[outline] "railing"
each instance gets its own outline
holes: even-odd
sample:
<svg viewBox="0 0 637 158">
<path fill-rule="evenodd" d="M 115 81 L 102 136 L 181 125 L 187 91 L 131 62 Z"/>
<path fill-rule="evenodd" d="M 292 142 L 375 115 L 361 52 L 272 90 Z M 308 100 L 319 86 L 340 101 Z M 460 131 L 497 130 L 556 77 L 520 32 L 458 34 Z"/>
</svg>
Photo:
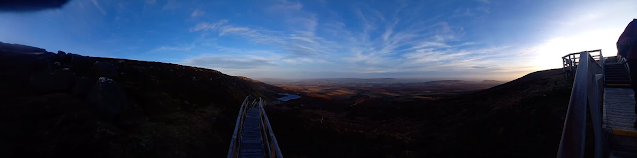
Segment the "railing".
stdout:
<svg viewBox="0 0 637 158">
<path fill-rule="evenodd" d="M 604 81 L 604 75 L 603 71 L 604 59 L 601 54 L 601 50 L 593 50 L 600 52 L 598 63 L 594 57 L 590 55 L 590 51 L 586 51 L 579 53 L 580 58 L 571 58 L 569 53 L 569 59 L 580 59 L 576 63 L 577 67 L 570 99 L 561 139 L 557 157 L 560 158 L 580 158 L 584 156 L 586 129 L 587 106 L 589 109 L 593 127 L 595 144 L 595 158 L 601 158 L 603 154 L 602 147 L 602 143 L 601 109 L 603 105 Z"/>
<path fill-rule="evenodd" d="M 248 96 L 246 96 L 246 97 L 241 105 L 237 119 L 229 149 L 227 156 L 227 158 L 232 158 L 237 157 L 238 153 L 240 150 L 241 137 L 237 135 L 241 133 L 243 128 L 239 128 L 239 127 L 243 127 L 243 125 L 246 115 L 248 103 L 247 102 Z"/>
<path fill-rule="evenodd" d="M 577 69 L 578 64 L 579 66 L 580 52 L 576 53 L 571 53 L 566 55 L 562 57 L 563 61 L 563 71 L 567 72 L 569 74 L 573 74 Z M 604 62 L 601 49 L 597 49 L 599 50 L 593 50 L 587 51 L 585 52 L 589 52 L 589 54 L 593 52 L 597 52 L 600 54 L 593 55 L 589 55 L 595 59 L 596 61 L 600 61 L 602 66 L 604 66 Z"/>
<path fill-rule="evenodd" d="M 227 158 L 235 158 L 240 156 L 241 145 L 241 141 L 242 137 L 239 135 L 242 133 L 243 127 L 248 109 L 253 108 L 259 108 L 260 132 L 262 136 L 262 146 L 263 144 L 266 157 L 275 158 L 283 158 L 282 154 L 266 113 L 263 107 L 266 103 L 260 98 L 256 99 L 251 102 L 247 101 L 249 97 L 246 97 L 241 105 L 234 131 L 227 156 Z"/>
<path fill-rule="evenodd" d="M 267 157 L 274 158 L 274 157 L 279 158 L 283 158 L 282 154 L 278 145 L 278 143 L 273 131 L 266 113 L 263 107 L 265 103 L 259 97 L 259 104 L 261 123 L 261 132 L 264 142 L 264 144 L 266 148 L 266 153 Z"/>
<path fill-rule="evenodd" d="M 619 63 L 623 63 L 622 64 L 625 68 L 628 71 L 626 72 L 631 72 L 630 68 L 627 63 L 627 59 L 624 57 L 620 55 L 619 56 L 619 52 L 616 57 Z M 631 81 L 634 79 L 630 78 Z"/>
</svg>

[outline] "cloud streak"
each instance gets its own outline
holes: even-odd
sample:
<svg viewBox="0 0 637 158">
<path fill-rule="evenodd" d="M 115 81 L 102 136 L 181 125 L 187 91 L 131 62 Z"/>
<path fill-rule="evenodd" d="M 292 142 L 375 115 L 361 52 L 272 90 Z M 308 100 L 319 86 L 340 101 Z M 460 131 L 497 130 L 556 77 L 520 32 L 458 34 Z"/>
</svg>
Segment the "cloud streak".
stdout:
<svg viewBox="0 0 637 158">
<path fill-rule="evenodd" d="M 217 69 L 250 69 L 262 67 L 272 66 L 276 66 L 273 61 L 265 58 L 253 56 L 240 56 L 218 55 L 205 55 L 197 57 L 191 58 L 184 61 L 183 64 L 188 65 L 203 67 Z"/>
<path fill-rule="evenodd" d="M 92 2 L 97 9 L 104 15 L 108 14 L 107 13 L 100 5 L 97 0 L 92 0 Z"/>
<path fill-rule="evenodd" d="M 401 20 L 405 19 L 417 19 L 417 17 L 398 17 L 408 11 L 397 8 L 393 11 L 382 11 L 369 7 L 352 7 L 349 14 L 357 23 L 335 20 L 328 20 L 322 21 L 317 14 L 304 10 L 303 3 L 283 1 L 279 4 L 271 5 L 266 11 L 281 17 L 288 28 L 283 31 L 276 31 L 258 27 L 237 25 L 224 18 L 215 22 L 201 22 L 191 28 L 190 32 L 213 33 L 219 38 L 228 37 L 241 37 L 253 43 L 273 47 L 277 50 L 275 57 L 253 61 L 259 65 L 269 66 L 273 69 L 291 65 L 299 71 L 313 71 L 306 69 L 320 68 L 322 72 L 350 72 L 354 74 L 366 73 L 371 74 L 390 74 L 403 73 L 415 75 L 449 71 L 458 73 L 479 71 L 485 73 L 498 73 L 507 71 L 508 62 L 496 62 L 496 60 L 511 60 L 506 51 L 510 50 L 510 46 L 492 46 L 486 47 L 479 42 L 467 40 L 466 33 L 464 27 L 448 22 L 451 18 L 462 16 L 476 16 L 489 13 L 488 7 L 464 9 L 458 9 L 446 15 L 419 21 Z M 228 67 L 219 65 L 205 65 L 209 67 L 236 68 L 248 69 L 238 66 L 254 60 L 245 59 L 239 60 L 231 56 L 205 56 L 206 61 L 211 61 L 233 65 Z M 204 64 L 200 59 L 189 59 L 187 63 Z M 278 60 L 281 64 L 272 64 Z M 488 4 L 488 0 L 482 2 Z M 242 64 L 230 64 L 232 62 Z"/>
<path fill-rule="evenodd" d="M 191 17 L 196 18 L 194 17 L 199 17 L 205 15 L 205 12 L 201 10 L 197 9 L 191 13 Z"/>
</svg>

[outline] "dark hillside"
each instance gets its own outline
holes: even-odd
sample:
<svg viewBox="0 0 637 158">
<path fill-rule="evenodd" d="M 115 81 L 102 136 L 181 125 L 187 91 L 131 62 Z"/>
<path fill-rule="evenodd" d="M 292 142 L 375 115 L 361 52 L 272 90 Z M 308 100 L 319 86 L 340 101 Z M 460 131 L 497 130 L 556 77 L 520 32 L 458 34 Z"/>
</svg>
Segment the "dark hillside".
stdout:
<svg viewBox="0 0 637 158">
<path fill-rule="evenodd" d="M 62 52 L 52 53 L 33 47 L 0 43 L 0 157 L 210 157 L 225 157 L 238 110 L 238 106 L 246 95 L 262 96 L 274 101 L 281 89 L 248 78 L 229 76 L 217 71 L 173 64 L 106 58 L 89 57 Z M 555 157 L 572 85 L 559 69 L 535 72 L 510 82 L 484 90 L 471 93 L 445 96 L 438 100 L 403 100 L 379 98 L 370 98 L 356 104 L 351 101 L 307 96 L 285 102 L 272 102 L 266 109 L 283 153 L 287 157 Z"/>
<path fill-rule="evenodd" d="M 276 130 L 284 154 L 300 157 L 478 157 L 555 157 L 560 140 L 562 127 L 573 81 L 564 77 L 562 70 L 555 69 L 535 72 L 510 82 L 485 90 L 434 101 L 391 102 L 387 103 L 380 100 L 371 100 L 352 107 L 348 104 L 341 104 L 327 99 L 306 97 L 270 107 L 268 111 L 273 120 L 273 126 Z"/>
<path fill-rule="evenodd" d="M 214 70 L 171 64 L 120 59 L 88 57 L 60 52 L 56 54 L 24 46 L 18 46 L 2 43 L 0 51 L 0 124 L 0 157 L 185 157 L 220 157 L 225 156 L 239 106 L 247 94 L 271 98 L 275 97 L 276 93 L 269 91 L 277 88 L 247 78 L 230 76 Z M 113 107 L 111 103 L 117 103 L 125 106 Z M 107 77 L 113 80 L 106 79 L 102 82 L 98 77 Z"/>
<path fill-rule="evenodd" d="M 489 89 L 464 96 L 448 99 L 437 104 L 444 115 L 438 122 L 446 121 L 443 129 L 435 133 L 441 134 L 436 139 L 442 144 L 449 144 L 448 148 L 439 152 L 444 155 L 452 155 L 460 157 L 472 156 L 485 157 L 555 157 L 560 139 L 564 119 L 568 105 L 572 86 L 572 79 L 567 79 L 560 69 L 555 69 L 535 72 L 515 80 Z"/>
</svg>

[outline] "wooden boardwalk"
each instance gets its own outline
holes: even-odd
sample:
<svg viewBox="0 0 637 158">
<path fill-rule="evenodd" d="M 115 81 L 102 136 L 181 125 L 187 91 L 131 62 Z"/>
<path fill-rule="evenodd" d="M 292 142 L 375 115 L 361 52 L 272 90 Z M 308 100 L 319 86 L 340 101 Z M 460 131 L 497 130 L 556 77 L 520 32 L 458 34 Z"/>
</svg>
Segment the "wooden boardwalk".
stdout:
<svg viewBox="0 0 637 158">
<path fill-rule="evenodd" d="M 252 102 L 248 102 L 249 97 L 248 95 L 242 104 L 241 104 L 231 141 L 228 151 L 227 158 L 283 158 L 282 154 L 266 113 L 264 109 L 266 102 L 260 98 L 255 98 Z"/>
<path fill-rule="evenodd" d="M 635 106 L 634 93 L 632 89 L 628 88 L 613 88 L 605 87 L 604 93 L 603 120 L 602 127 L 606 130 L 614 134 L 619 135 L 631 136 L 633 134 L 637 133 L 637 129 L 633 128 L 633 123 L 637 118 L 637 114 L 635 114 Z"/>
<path fill-rule="evenodd" d="M 241 141 L 240 157 L 242 158 L 246 157 L 255 158 L 261 158 L 265 157 L 264 152 L 262 135 L 260 129 L 261 121 L 260 117 L 259 108 L 253 107 L 248 110 L 246 115 L 246 119 L 243 125 L 243 129 L 241 135 L 242 138 Z"/>
</svg>

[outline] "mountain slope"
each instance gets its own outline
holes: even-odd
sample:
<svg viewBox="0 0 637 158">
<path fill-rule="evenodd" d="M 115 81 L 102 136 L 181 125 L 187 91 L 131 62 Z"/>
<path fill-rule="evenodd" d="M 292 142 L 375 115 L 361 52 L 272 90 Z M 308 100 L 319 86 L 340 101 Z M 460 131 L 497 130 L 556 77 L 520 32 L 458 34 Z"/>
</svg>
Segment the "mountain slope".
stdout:
<svg viewBox="0 0 637 158">
<path fill-rule="evenodd" d="M 569 100 L 572 87 L 572 79 L 566 78 L 560 69 L 554 69 L 535 72 L 515 80 L 489 89 L 464 96 L 443 101 L 437 105 L 443 114 L 439 121 L 445 121 L 443 128 L 435 133 L 443 135 L 436 137 L 443 144 L 449 144 L 448 148 L 439 152 L 444 155 L 462 157 L 468 156 L 489 157 L 555 157 L 558 147 L 565 115 Z"/>
<path fill-rule="evenodd" d="M 0 101 L 0 124 L 3 128 L 0 132 L 0 157 L 60 157 L 64 156 L 101 157 L 220 157 L 225 156 L 240 104 L 246 95 L 252 95 L 272 98 L 277 94 L 271 91 L 276 88 L 247 78 L 230 76 L 214 70 L 165 63 L 106 58 L 88 57 L 60 52 L 56 54 L 33 48 L 0 43 Z M 98 77 L 109 76 L 123 91 L 126 105 L 116 111 L 115 120 L 104 117 L 102 107 L 93 104 L 90 96 L 96 86 L 99 82 Z M 104 90 L 102 98 L 109 94 L 118 92 Z M 108 69 L 111 64 L 116 69 Z M 91 92 L 81 91 L 85 88 Z M 102 62 L 99 66 L 96 61 Z"/>
<path fill-rule="evenodd" d="M 284 154 L 299 157 L 554 157 L 558 148 L 564 118 L 570 95 L 572 79 L 567 79 L 559 69 L 535 72 L 510 82 L 484 90 L 434 101 L 385 102 L 381 99 L 364 102 L 355 106 L 345 105 L 325 99 L 305 96 L 299 99 L 268 107 L 268 114 L 277 133 L 277 138 Z"/>
</svg>

